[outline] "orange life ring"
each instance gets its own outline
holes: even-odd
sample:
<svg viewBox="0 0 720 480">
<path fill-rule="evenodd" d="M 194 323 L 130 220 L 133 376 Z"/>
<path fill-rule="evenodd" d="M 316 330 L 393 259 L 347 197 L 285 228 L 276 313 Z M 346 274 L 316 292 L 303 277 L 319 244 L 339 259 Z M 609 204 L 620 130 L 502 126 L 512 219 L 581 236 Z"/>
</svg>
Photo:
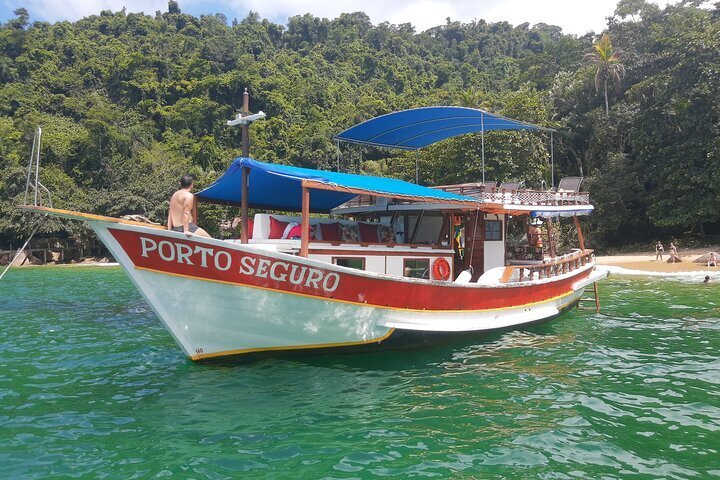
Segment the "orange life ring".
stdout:
<svg viewBox="0 0 720 480">
<path fill-rule="evenodd" d="M 439 258 L 434 261 L 432 266 L 433 274 L 433 278 L 444 281 L 448 280 L 450 277 L 450 265 L 448 261 L 444 258 Z"/>
</svg>

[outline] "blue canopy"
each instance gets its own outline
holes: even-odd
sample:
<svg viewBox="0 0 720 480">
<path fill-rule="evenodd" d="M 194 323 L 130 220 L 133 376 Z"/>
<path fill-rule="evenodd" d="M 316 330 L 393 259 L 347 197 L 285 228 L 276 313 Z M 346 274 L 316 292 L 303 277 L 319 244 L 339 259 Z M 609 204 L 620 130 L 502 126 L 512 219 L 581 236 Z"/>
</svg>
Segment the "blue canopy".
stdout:
<svg viewBox="0 0 720 480">
<path fill-rule="evenodd" d="M 383 147 L 416 150 L 445 139 L 464 134 L 497 130 L 551 130 L 545 128 L 499 116 L 478 109 L 448 106 L 437 106 L 412 109 L 395 112 L 374 118 L 347 129 L 335 137 L 337 140 L 354 143 Z"/>
<path fill-rule="evenodd" d="M 249 170 L 248 205 L 253 207 L 289 211 L 300 211 L 302 206 L 301 199 L 303 181 L 308 180 L 315 184 L 310 197 L 310 210 L 314 212 L 328 212 L 360 194 L 366 194 L 434 203 L 446 203 L 465 204 L 475 208 L 479 202 L 475 199 L 417 185 L 394 179 L 317 170 L 261 162 L 248 158 L 236 158 L 222 177 L 196 195 L 205 202 L 241 205 L 242 168 L 246 166 Z"/>
</svg>

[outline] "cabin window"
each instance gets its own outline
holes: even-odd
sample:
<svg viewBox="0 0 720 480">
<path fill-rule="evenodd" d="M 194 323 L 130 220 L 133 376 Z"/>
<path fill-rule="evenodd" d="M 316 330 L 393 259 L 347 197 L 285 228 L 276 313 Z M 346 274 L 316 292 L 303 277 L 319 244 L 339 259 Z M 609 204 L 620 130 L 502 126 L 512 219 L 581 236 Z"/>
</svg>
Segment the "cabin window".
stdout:
<svg viewBox="0 0 720 480">
<path fill-rule="evenodd" d="M 333 263 L 339 266 L 357 269 L 360 270 L 365 270 L 365 258 L 357 258 L 349 257 L 347 258 L 333 258 Z"/>
<path fill-rule="evenodd" d="M 425 279 L 430 279 L 430 259 L 404 259 L 404 263 L 403 274 L 405 277 Z"/>
<path fill-rule="evenodd" d="M 404 218 L 404 243 L 423 244 L 433 245 L 437 244 L 444 222 L 443 214 L 429 211 L 403 213 L 401 218 Z M 396 227 L 396 232 L 402 231 Z"/>
<path fill-rule="evenodd" d="M 442 215 L 432 214 L 427 211 L 421 220 L 414 239 L 414 243 L 419 244 L 428 244 L 433 245 L 438 243 L 438 238 L 443 227 L 444 219 Z"/>
<path fill-rule="evenodd" d="M 502 221 L 496 220 L 485 220 L 485 241 L 502 241 Z"/>
<path fill-rule="evenodd" d="M 419 219 L 419 214 L 415 213 L 409 213 L 404 215 L 403 214 L 404 223 L 404 227 L 399 231 L 404 231 L 404 235 L 403 240 L 404 243 L 412 243 L 412 236 L 416 226 Z"/>
</svg>

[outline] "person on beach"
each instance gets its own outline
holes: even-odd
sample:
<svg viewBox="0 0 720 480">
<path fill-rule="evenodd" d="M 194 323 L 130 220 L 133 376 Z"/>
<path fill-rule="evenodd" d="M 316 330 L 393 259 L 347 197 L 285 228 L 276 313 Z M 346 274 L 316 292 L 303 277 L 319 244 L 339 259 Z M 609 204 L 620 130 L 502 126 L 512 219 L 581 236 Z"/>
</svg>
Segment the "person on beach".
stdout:
<svg viewBox="0 0 720 480">
<path fill-rule="evenodd" d="M 182 232 L 189 237 L 193 235 L 207 237 L 211 236 L 196 224 L 197 218 L 197 206 L 195 202 L 194 196 L 191 192 L 194 185 L 193 177 L 185 174 L 180 181 L 180 189 L 175 192 L 170 199 L 167 225 L 167 229 Z"/>
<path fill-rule="evenodd" d="M 677 253 L 677 248 L 672 241 L 670 244 L 670 253 L 673 264 L 674 263 L 678 260 Z"/>
<path fill-rule="evenodd" d="M 704 284 L 708 284 L 710 282 L 710 278 L 709 275 L 706 275 L 703 282 Z"/>
<path fill-rule="evenodd" d="M 660 241 L 659 240 L 656 244 L 656 261 L 660 260 L 661 262 L 663 259 L 664 247 Z"/>
<path fill-rule="evenodd" d="M 707 263 L 708 268 L 709 267 L 716 267 L 717 265 L 717 258 L 714 252 L 711 252 L 709 255 Z"/>
</svg>

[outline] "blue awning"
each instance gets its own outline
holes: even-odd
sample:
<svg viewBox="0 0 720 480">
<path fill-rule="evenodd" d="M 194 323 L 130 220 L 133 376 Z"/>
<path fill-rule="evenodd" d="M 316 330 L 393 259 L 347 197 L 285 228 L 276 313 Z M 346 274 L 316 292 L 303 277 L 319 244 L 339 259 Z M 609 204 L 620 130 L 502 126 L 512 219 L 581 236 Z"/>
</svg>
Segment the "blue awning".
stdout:
<svg viewBox="0 0 720 480">
<path fill-rule="evenodd" d="M 500 130 L 552 130 L 489 113 L 478 109 L 448 106 L 436 106 L 419 108 L 395 112 L 374 118 L 347 129 L 335 137 L 339 141 L 383 147 L 416 150 L 445 139 L 464 134 Z"/>
<path fill-rule="evenodd" d="M 196 195 L 205 202 L 241 205 L 242 167 L 249 168 L 248 202 L 250 207 L 289 211 L 301 211 L 301 197 L 303 180 L 312 181 L 315 185 L 310 196 L 310 210 L 314 212 L 328 212 L 360 194 L 364 194 L 435 203 L 453 203 L 476 207 L 478 202 L 474 199 L 394 179 L 308 169 L 277 164 L 270 164 L 247 158 L 236 158 L 224 175 Z"/>
</svg>

